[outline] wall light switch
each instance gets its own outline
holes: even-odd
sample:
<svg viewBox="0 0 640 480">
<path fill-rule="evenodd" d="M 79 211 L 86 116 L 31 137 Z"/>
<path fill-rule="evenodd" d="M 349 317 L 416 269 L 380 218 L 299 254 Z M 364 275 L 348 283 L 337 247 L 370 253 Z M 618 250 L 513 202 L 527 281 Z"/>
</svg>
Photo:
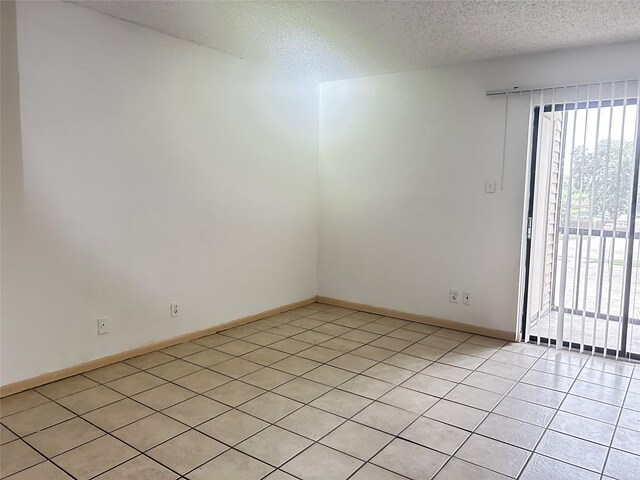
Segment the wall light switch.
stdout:
<svg viewBox="0 0 640 480">
<path fill-rule="evenodd" d="M 495 193 L 496 189 L 496 181 L 492 180 L 486 180 L 485 187 L 485 192 L 488 193 Z"/>
</svg>

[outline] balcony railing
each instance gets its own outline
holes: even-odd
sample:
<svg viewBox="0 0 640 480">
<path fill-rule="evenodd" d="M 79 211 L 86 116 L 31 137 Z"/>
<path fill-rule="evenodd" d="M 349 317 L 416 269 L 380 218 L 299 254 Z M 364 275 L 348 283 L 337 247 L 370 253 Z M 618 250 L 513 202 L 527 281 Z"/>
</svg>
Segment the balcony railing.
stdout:
<svg viewBox="0 0 640 480">
<path fill-rule="evenodd" d="M 581 309 L 580 303 L 583 298 L 581 294 L 581 282 L 584 276 L 581 271 L 584 261 L 584 238 L 590 236 L 602 242 L 598 247 L 598 254 L 597 265 L 602 266 L 607 265 L 607 242 L 614 238 L 628 241 L 631 237 L 628 231 L 621 230 L 569 227 L 569 235 L 578 235 L 577 249 L 574 266 L 577 270 L 575 274 L 575 284 L 572 289 L 574 294 L 569 297 L 574 300 L 572 305 L 565 305 L 565 313 L 619 322 L 622 318 L 618 315 L 602 312 L 603 289 L 606 283 L 604 279 L 605 268 L 599 268 L 593 271 L 594 275 L 589 274 L 589 281 L 595 280 L 596 286 L 595 310 Z M 554 267 L 551 306 L 551 310 L 557 312 L 560 306 L 555 304 L 555 281 L 558 262 L 556 260 Z M 630 312 L 629 323 L 640 325 L 640 318 L 633 317 Z M 640 233 L 636 232 L 633 236 L 633 240 L 640 240 Z M 622 281 L 618 289 L 613 289 L 619 291 L 623 288 Z M 590 255 L 586 261 L 591 261 Z M 640 268 L 634 265 L 634 269 Z"/>
</svg>

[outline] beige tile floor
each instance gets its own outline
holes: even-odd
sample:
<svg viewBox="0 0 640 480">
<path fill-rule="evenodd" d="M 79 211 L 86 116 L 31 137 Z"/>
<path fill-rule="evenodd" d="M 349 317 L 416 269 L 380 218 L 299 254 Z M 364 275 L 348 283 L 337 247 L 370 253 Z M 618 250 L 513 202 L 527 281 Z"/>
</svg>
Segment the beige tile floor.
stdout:
<svg viewBox="0 0 640 480">
<path fill-rule="evenodd" d="M 1 438 L 0 477 L 14 479 L 191 479 L 250 480 L 321 479 L 390 480 L 407 478 L 447 480 L 458 479 L 636 479 L 640 466 L 640 366 L 525 344 L 519 344 L 321 304 L 314 304 L 1 399 L 0 408 Z"/>
</svg>

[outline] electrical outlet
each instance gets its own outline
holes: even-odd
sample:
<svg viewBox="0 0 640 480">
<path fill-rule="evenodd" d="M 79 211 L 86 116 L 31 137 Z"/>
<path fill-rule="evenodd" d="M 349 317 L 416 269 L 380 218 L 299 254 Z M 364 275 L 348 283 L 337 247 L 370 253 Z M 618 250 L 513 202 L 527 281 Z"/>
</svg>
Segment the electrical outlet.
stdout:
<svg viewBox="0 0 640 480">
<path fill-rule="evenodd" d="M 472 298 L 471 294 L 467 293 L 468 292 L 463 292 L 463 296 L 462 297 L 464 306 L 465 305 L 469 305 L 469 307 L 472 303 Z"/>
<path fill-rule="evenodd" d="M 109 325 L 108 320 L 105 316 L 105 318 L 98 318 L 97 321 L 97 331 L 98 335 L 101 335 L 109 333 Z"/>
<path fill-rule="evenodd" d="M 179 307 L 177 302 L 172 302 L 170 305 L 171 318 L 172 317 L 177 317 L 179 314 Z"/>
<path fill-rule="evenodd" d="M 457 290 L 451 289 L 450 292 L 449 297 L 449 301 L 452 303 L 459 303 L 460 292 Z"/>
<path fill-rule="evenodd" d="M 491 179 L 487 179 L 485 183 L 485 192 L 488 193 L 495 193 L 496 189 L 496 181 Z"/>
</svg>

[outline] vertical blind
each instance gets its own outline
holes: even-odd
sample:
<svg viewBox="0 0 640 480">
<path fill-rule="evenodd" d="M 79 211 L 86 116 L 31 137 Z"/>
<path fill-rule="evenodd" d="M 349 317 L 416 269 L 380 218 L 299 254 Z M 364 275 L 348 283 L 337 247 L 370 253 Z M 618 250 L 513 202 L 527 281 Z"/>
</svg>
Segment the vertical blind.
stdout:
<svg viewBox="0 0 640 480">
<path fill-rule="evenodd" d="M 640 222 L 636 223 L 638 211 L 638 164 L 640 160 L 638 143 L 640 83 L 637 79 L 593 84 L 529 90 L 531 119 L 530 148 L 532 167 L 533 206 L 529 263 L 525 338 L 550 345 L 619 356 L 640 355 Z"/>
</svg>

